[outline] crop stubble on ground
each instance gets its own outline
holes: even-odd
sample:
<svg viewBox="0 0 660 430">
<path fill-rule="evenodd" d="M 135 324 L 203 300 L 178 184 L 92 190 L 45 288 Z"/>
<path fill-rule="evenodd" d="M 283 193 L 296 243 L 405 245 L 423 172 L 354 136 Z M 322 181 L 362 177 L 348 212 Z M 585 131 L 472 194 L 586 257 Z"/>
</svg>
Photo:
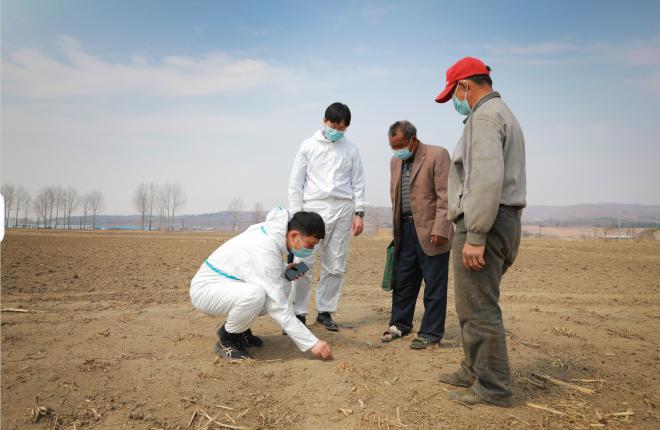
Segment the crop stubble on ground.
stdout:
<svg viewBox="0 0 660 430">
<path fill-rule="evenodd" d="M 202 233 L 10 232 L 2 243 L 2 308 L 25 308 L 38 313 L 2 313 L 2 429 L 82 428 L 197 429 L 209 422 L 202 412 L 226 425 L 248 428 L 409 428 L 613 428 L 659 428 L 660 300 L 660 246 L 650 242 L 524 240 L 518 261 L 504 279 L 501 298 L 513 374 L 516 406 L 506 409 L 487 406 L 467 407 L 447 400 L 445 386 L 434 381 L 438 373 L 453 370 L 462 357 L 450 279 L 447 333 L 442 346 L 423 351 L 411 351 L 405 339 L 384 346 L 378 340 L 389 319 L 390 296 L 379 289 L 386 239 L 370 236 L 353 239 L 345 290 L 337 320 L 353 326 L 334 334 L 312 325 L 312 331 L 333 344 L 335 362 L 321 362 L 299 352 L 268 317 L 259 318 L 252 329 L 265 340 L 264 348 L 254 351 L 257 360 L 236 364 L 216 359 L 212 351 L 215 330 L 221 320 L 204 316 L 191 309 L 187 293 L 189 282 L 203 259 L 228 237 L 224 234 Z M 538 375 L 547 375 L 592 390 L 591 394 L 545 381 Z M 418 325 L 423 305 L 419 301 L 416 321 Z M 30 413 L 42 414 L 35 423 Z M 529 407 L 530 403 L 553 411 Z"/>
</svg>

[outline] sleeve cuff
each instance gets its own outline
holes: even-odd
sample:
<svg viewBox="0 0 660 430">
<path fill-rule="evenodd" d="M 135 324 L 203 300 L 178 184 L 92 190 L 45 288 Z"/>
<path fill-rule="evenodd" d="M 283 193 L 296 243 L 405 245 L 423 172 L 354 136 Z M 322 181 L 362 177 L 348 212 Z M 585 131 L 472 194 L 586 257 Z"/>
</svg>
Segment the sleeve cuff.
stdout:
<svg viewBox="0 0 660 430">
<path fill-rule="evenodd" d="M 473 245 L 485 245 L 486 243 L 486 234 L 484 234 L 473 232 L 468 231 L 467 234 L 466 242 Z"/>
<path fill-rule="evenodd" d="M 446 221 L 448 222 L 439 223 L 435 225 L 432 229 L 432 235 L 435 235 L 443 238 L 448 239 L 450 234 L 452 224 L 450 223 L 452 222 Z"/>
<path fill-rule="evenodd" d="M 300 345 L 298 346 L 301 352 L 306 352 L 312 348 L 319 340 L 318 338 L 313 338 L 316 339 L 312 342 L 307 343 L 303 345 Z"/>
</svg>

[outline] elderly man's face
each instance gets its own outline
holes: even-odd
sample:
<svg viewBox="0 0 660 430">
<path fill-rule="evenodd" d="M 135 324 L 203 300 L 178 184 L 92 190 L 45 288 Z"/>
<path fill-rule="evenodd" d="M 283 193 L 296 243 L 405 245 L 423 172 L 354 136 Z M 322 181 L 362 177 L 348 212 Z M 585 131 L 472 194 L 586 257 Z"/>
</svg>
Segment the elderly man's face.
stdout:
<svg viewBox="0 0 660 430">
<path fill-rule="evenodd" d="M 391 149 L 396 151 L 397 150 L 409 148 L 411 152 L 415 150 L 417 138 L 413 136 L 407 140 L 402 130 L 398 130 L 394 136 L 388 136 Z"/>
</svg>

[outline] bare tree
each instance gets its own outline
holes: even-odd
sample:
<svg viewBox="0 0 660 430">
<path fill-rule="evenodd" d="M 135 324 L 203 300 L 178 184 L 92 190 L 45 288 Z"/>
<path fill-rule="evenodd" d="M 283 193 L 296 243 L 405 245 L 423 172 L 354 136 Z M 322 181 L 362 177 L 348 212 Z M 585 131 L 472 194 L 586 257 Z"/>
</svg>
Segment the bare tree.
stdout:
<svg viewBox="0 0 660 430">
<path fill-rule="evenodd" d="M 45 229 L 47 227 L 50 220 L 49 215 L 51 208 L 51 192 L 50 187 L 45 187 L 38 193 L 33 204 L 34 210 L 37 216 L 37 228 L 40 224 L 40 219 L 43 223 Z"/>
<path fill-rule="evenodd" d="M 81 200 L 83 212 L 83 216 L 81 219 L 81 227 L 86 230 L 87 224 L 87 217 L 88 215 L 91 211 L 91 197 L 89 192 L 81 197 Z"/>
<path fill-rule="evenodd" d="M 4 208 L 5 212 L 4 225 L 8 227 L 10 212 L 11 210 L 16 198 L 16 189 L 13 184 L 3 183 L 0 188 L 0 192 L 4 199 Z"/>
<path fill-rule="evenodd" d="M 149 200 L 148 202 L 149 194 L 148 196 L 149 190 L 147 184 L 141 183 L 135 191 L 133 198 L 133 204 L 135 208 L 141 216 L 141 229 L 144 230 L 145 224 L 146 215 L 148 208 Z"/>
<path fill-rule="evenodd" d="M 57 229 L 60 208 L 63 208 L 62 212 L 64 213 L 64 207 L 65 191 L 62 186 L 58 185 L 59 186 L 54 187 L 54 195 L 55 217 L 55 221 L 54 228 Z"/>
<path fill-rule="evenodd" d="M 178 210 L 182 208 L 185 203 L 186 199 L 185 193 L 181 185 L 182 184 L 169 182 L 160 187 L 158 197 L 161 221 L 161 227 L 164 219 L 165 229 L 167 230 L 171 230 L 174 219 Z"/>
<path fill-rule="evenodd" d="M 163 219 L 165 226 L 165 230 L 168 231 L 170 230 L 170 211 L 171 199 L 170 194 L 171 190 L 167 185 L 160 187 L 159 196 L 160 209 L 159 213 L 160 217 L 161 231 L 163 228 Z"/>
<path fill-rule="evenodd" d="M 63 204 L 64 212 L 64 223 L 66 228 L 71 229 L 71 213 L 76 210 L 80 203 L 77 190 L 73 187 L 67 187 L 64 193 L 64 206 Z"/>
<path fill-rule="evenodd" d="M 56 200 L 56 187 L 50 186 L 45 188 L 46 199 L 46 203 L 48 212 L 48 226 L 52 226 L 52 220 L 53 210 Z"/>
<path fill-rule="evenodd" d="M 173 222 L 177 210 L 182 208 L 185 204 L 186 200 L 186 196 L 182 186 L 180 183 L 167 183 L 166 187 L 169 191 L 170 205 L 169 205 L 171 212 L 171 219 Z"/>
<path fill-rule="evenodd" d="M 154 210 L 155 205 L 158 199 L 159 190 L 157 185 L 153 182 L 151 182 L 148 187 L 147 201 L 147 205 L 149 214 L 149 225 L 148 229 L 151 230 L 152 228 L 152 221 Z"/>
<path fill-rule="evenodd" d="M 238 218 L 240 213 L 244 207 L 244 203 L 242 199 L 236 197 L 230 201 L 228 208 L 232 218 L 232 231 L 236 231 L 238 224 Z"/>
<path fill-rule="evenodd" d="M 26 190 L 21 186 L 19 186 L 16 191 L 15 196 L 16 209 L 15 210 L 15 220 L 14 227 L 18 227 L 19 219 L 19 212 L 22 207 L 26 204 L 30 197 Z"/>
<path fill-rule="evenodd" d="M 254 216 L 254 222 L 257 223 L 261 223 L 264 212 L 264 208 L 263 206 L 260 202 L 256 202 L 254 206 L 252 211 Z"/>
<path fill-rule="evenodd" d="M 30 195 L 26 191 L 26 198 L 23 205 L 24 209 L 23 225 L 27 226 L 28 224 L 28 216 L 31 205 L 31 199 Z"/>
<path fill-rule="evenodd" d="M 100 191 L 96 190 L 89 193 L 90 204 L 90 208 L 92 215 L 92 229 L 95 229 L 96 225 L 96 217 L 99 212 L 103 210 L 104 204 L 104 199 L 103 195 Z"/>
</svg>

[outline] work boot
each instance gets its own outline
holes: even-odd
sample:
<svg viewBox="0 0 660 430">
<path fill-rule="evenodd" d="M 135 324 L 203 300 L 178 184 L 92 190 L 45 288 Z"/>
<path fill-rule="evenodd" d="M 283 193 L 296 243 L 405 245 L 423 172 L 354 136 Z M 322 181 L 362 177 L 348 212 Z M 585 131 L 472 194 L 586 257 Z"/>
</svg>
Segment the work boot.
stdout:
<svg viewBox="0 0 660 430">
<path fill-rule="evenodd" d="M 462 387 L 470 388 L 474 383 L 474 379 L 470 380 L 465 378 L 457 372 L 452 373 L 446 373 L 440 374 L 438 378 L 440 382 L 441 382 L 455 386 Z"/>
<path fill-rule="evenodd" d="M 302 322 L 304 326 L 305 324 L 306 326 L 306 315 L 302 314 L 304 315 L 296 315 L 296 318 Z M 284 331 L 281 333 L 285 336 L 287 336 L 287 333 Z"/>
<path fill-rule="evenodd" d="M 335 332 L 339 330 L 339 326 L 337 324 L 332 318 L 330 312 L 319 312 L 316 319 L 317 322 L 322 324 L 327 330 Z"/>
<path fill-rule="evenodd" d="M 242 341 L 245 346 L 248 347 L 260 347 L 264 344 L 263 343 L 262 339 L 252 334 L 251 328 L 241 334 Z"/>
<path fill-rule="evenodd" d="M 225 329 L 224 323 L 218 331 L 219 340 L 216 343 L 214 347 L 214 351 L 223 357 L 232 360 L 236 360 L 252 358 L 248 352 L 244 349 L 242 337 L 242 333 L 232 334 L 234 333 L 228 333 Z"/>
</svg>

